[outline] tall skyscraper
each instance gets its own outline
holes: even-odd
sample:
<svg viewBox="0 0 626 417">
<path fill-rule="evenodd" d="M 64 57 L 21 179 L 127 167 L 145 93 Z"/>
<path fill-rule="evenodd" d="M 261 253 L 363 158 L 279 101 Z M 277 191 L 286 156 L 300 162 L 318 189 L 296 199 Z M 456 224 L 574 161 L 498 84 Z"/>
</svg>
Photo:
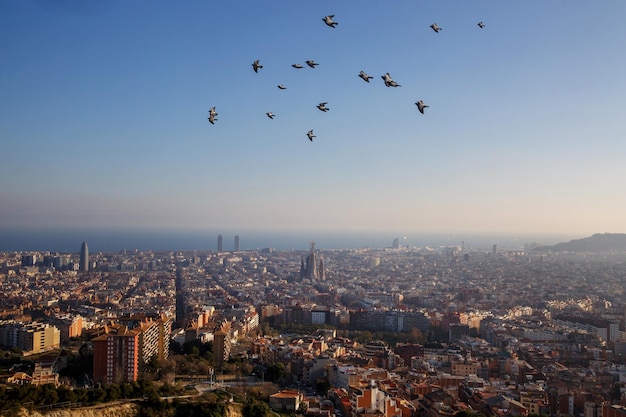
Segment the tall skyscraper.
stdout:
<svg viewBox="0 0 626 417">
<path fill-rule="evenodd" d="M 221 234 L 219 234 L 217 238 L 217 251 L 219 252 L 223 251 L 223 238 Z"/>
<path fill-rule="evenodd" d="M 21 265 L 24 267 L 28 267 L 33 266 L 36 264 L 37 260 L 37 256 L 34 254 L 28 254 L 26 255 L 22 255 L 21 258 Z"/>
<path fill-rule="evenodd" d="M 236 252 L 240 251 L 239 235 L 236 235 L 234 238 L 234 251 Z"/>
<path fill-rule="evenodd" d="M 318 269 L 317 258 L 315 252 L 315 243 L 311 241 L 310 246 L 310 252 L 306 259 L 302 259 L 301 265 L 300 278 L 308 278 L 312 280 L 325 279 L 324 266 L 323 258 L 322 260 L 321 258 Z"/>
<path fill-rule="evenodd" d="M 312 279 L 316 279 L 317 277 L 317 261 L 315 251 L 315 243 L 311 241 L 310 246 L 310 253 L 307 259 L 307 266 L 308 278 Z"/>
<path fill-rule="evenodd" d="M 80 257 L 79 270 L 82 272 L 88 272 L 89 270 L 89 255 L 88 246 L 86 241 L 83 241 L 81 247 L 80 253 Z"/>
</svg>

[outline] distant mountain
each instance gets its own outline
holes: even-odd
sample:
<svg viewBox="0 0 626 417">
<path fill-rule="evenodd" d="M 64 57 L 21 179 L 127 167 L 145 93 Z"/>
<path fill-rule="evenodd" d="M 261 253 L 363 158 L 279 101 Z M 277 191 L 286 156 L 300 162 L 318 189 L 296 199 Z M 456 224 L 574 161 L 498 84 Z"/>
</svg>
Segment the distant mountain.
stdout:
<svg viewBox="0 0 626 417">
<path fill-rule="evenodd" d="M 626 251 L 626 233 L 605 233 L 603 234 L 595 234 L 586 238 L 577 239 L 561 243 L 551 246 L 544 246 L 536 248 L 537 251 L 550 251 L 591 252 Z"/>
</svg>

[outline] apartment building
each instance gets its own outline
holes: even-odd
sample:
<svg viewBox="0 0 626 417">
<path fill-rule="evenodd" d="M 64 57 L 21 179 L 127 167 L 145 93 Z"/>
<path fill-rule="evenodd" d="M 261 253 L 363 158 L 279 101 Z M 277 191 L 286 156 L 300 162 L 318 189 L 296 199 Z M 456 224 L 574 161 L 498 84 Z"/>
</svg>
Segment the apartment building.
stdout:
<svg viewBox="0 0 626 417">
<path fill-rule="evenodd" d="M 16 347 L 22 350 L 25 356 L 36 354 L 61 347 L 60 346 L 60 330 L 56 327 L 46 323 L 37 322 L 23 323 L 12 320 L 0 321 L 0 345 Z"/>
<path fill-rule="evenodd" d="M 95 382 L 117 383 L 137 381 L 139 374 L 140 348 L 141 329 L 134 329 L 130 330 L 125 326 L 118 326 L 106 334 L 93 339 L 94 353 L 93 378 Z"/>
</svg>

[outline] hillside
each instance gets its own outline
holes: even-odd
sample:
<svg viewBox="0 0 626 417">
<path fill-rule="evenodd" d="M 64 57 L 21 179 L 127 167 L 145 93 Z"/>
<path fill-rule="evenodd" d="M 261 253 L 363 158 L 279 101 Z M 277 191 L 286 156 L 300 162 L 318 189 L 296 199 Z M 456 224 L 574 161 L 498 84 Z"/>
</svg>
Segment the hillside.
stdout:
<svg viewBox="0 0 626 417">
<path fill-rule="evenodd" d="M 595 252 L 626 251 L 626 233 L 605 233 L 603 234 L 595 234 L 589 237 L 569 241 L 550 246 L 545 246 L 534 249 L 537 251 L 555 251 L 559 252 L 563 251 L 576 252 Z"/>
<path fill-rule="evenodd" d="M 97 406 L 81 408 L 56 410 L 45 412 L 30 411 L 23 409 L 18 413 L 19 417 L 136 417 L 139 412 L 138 405 L 136 404 L 126 403 L 128 404 L 120 404 L 112 405 L 102 404 Z"/>
<path fill-rule="evenodd" d="M 45 412 L 29 411 L 23 408 L 16 414 L 20 417 L 136 417 L 140 415 L 140 405 L 133 403 L 128 403 L 124 404 L 101 404 L 96 406 L 90 407 L 70 409 L 54 410 Z M 242 417 L 241 410 L 241 405 L 236 403 L 226 404 L 226 410 L 225 417 Z"/>
</svg>

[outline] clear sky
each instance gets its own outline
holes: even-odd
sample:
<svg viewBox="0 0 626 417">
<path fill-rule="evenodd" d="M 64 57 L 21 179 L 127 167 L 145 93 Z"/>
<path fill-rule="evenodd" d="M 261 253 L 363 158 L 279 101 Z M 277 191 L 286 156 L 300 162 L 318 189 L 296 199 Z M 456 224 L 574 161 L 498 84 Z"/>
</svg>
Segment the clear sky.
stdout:
<svg viewBox="0 0 626 417">
<path fill-rule="evenodd" d="M 0 2 L 0 228 L 210 228 L 357 231 L 528 233 L 581 235 L 626 230 L 626 0 L 535 0 L 385 0 L 159 1 L 5 0 Z M 402 87 L 386 88 L 380 76 L 388 71 Z M 214 125 L 208 124 L 208 109 L 215 105 L 218 115 Z M 327 27 L 321 18 L 333 14 L 338 27 Z M 356 75 L 363 70 L 374 77 L 368 85 Z M 429 107 L 420 115 L 414 103 L 421 98 Z M 256 74 L 250 65 L 258 58 L 263 66 Z M 308 58 L 320 63 L 314 70 L 304 64 Z M 328 102 L 328 113 L 315 108 L 319 102 Z M 428 26 L 435 21 L 443 29 L 437 34 Z M 310 143 L 305 133 L 313 128 L 316 138 Z"/>
</svg>

